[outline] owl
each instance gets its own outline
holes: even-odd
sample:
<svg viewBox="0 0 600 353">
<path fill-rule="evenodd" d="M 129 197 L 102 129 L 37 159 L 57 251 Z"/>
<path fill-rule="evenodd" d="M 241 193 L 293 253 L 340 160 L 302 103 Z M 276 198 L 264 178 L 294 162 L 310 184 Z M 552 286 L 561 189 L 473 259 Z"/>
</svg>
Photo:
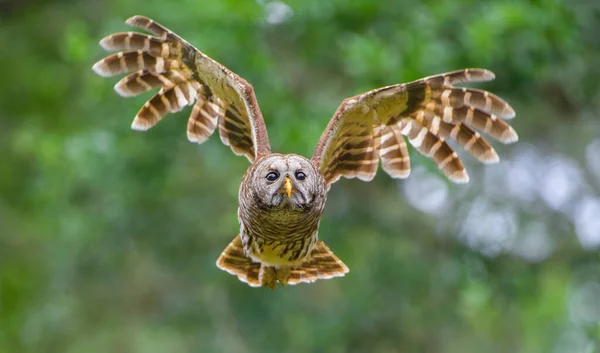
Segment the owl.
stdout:
<svg viewBox="0 0 600 353">
<path fill-rule="evenodd" d="M 236 154 L 245 156 L 251 163 L 240 184 L 238 216 L 240 232 L 219 256 L 217 266 L 253 287 L 267 286 L 274 290 L 277 283 L 288 285 L 343 276 L 350 270 L 318 237 L 319 223 L 324 211 L 328 189 L 341 177 L 371 181 L 374 177 L 381 161 L 382 170 L 393 178 L 407 178 L 411 172 L 407 142 L 422 154 L 432 159 L 447 178 L 454 183 L 466 183 L 469 179 L 461 160 L 447 141 L 452 140 L 482 163 L 496 163 L 499 159 L 497 153 L 478 131 L 505 144 L 517 142 L 517 133 L 504 121 L 515 116 L 515 112 L 504 100 L 489 92 L 473 88 L 454 87 L 457 83 L 490 81 L 495 75 L 486 69 L 465 69 L 427 77 L 412 82 L 379 88 L 345 99 L 338 108 L 322 134 L 311 159 L 295 154 L 279 154 L 271 151 L 265 124 L 252 86 L 242 78 L 207 56 L 179 36 L 153 20 L 142 16 L 135 16 L 125 21 L 129 25 L 151 33 L 123 32 L 110 35 L 99 41 L 103 49 L 117 52 L 100 60 L 92 68 L 101 77 L 129 73 L 115 85 L 116 92 L 124 97 L 135 96 L 154 88 L 161 87 L 139 110 L 132 123 L 132 129 L 144 131 L 154 126 L 167 114 L 192 106 L 187 125 L 187 136 L 190 142 L 203 143 L 218 129 L 221 141 Z"/>
</svg>

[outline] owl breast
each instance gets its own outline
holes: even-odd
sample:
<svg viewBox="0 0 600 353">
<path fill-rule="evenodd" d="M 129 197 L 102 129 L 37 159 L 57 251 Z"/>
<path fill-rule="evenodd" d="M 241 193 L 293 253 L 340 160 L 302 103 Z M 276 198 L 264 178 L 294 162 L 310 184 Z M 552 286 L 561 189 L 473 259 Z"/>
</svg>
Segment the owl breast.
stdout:
<svg viewBox="0 0 600 353">
<path fill-rule="evenodd" d="M 303 262 L 314 247 L 318 238 L 318 228 L 323 208 L 298 210 L 280 209 L 265 210 L 253 205 L 245 205 L 251 207 L 243 207 L 241 204 L 238 212 L 240 224 L 240 233 L 246 256 L 251 257 L 254 261 L 277 267 L 285 265 L 297 265 Z"/>
</svg>

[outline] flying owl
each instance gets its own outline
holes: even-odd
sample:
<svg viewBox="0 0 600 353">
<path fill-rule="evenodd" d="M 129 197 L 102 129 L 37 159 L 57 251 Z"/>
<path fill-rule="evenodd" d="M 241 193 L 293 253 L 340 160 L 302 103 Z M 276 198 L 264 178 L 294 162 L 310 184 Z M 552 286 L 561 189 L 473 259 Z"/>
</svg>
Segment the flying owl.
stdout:
<svg viewBox="0 0 600 353">
<path fill-rule="evenodd" d="M 379 88 L 344 100 L 325 129 L 310 160 L 297 154 L 279 154 L 271 151 L 266 128 L 253 88 L 248 82 L 209 57 L 168 29 L 147 17 L 135 16 L 125 21 L 128 25 L 145 30 L 152 35 L 133 32 L 111 34 L 99 42 L 104 49 L 118 52 L 97 62 L 92 69 L 99 75 L 106 77 L 133 71 L 115 85 L 116 92 L 124 97 L 135 96 L 157 87 L 159 91 L 147 101 L 134 118 L 131 129 L 145 131 L 157 124 L 166 114 L 179 111 L 189 105 L 193 105 L 187 125 L 187 137 L 192 142 L 203 143 L 218 129 L 221 141 L 236 154 L 245 156 L 251 163 L 240 184 L 238 216 L 240 232 L 218 257 L 217 266 L 253 287 L 266 286 L 274 289 L 277 282 L 286 285 L 344 276 L 350 269 L 317 237 L 329 187 L 341 177 L 370 181 L 375 177 L 380 160 L 382 169 L 393 178 L 408 178 L 410 165 L 407 141 L 420 153 L 432 159 L 447 178 L 456 183 L 466 183 L 469 179 L 461 160 L 445 140 L 453 140 L 482 163 L 495 163 L 500 159 L 494 149 L 476 130 L 506 144 L 517 142 L 517 134 L 504 120 L 515 117 L 515 112 L 504 100 L 489 92 L 473 88 L 454 87 L 456 83 L 488 81 L 494 79 L 494 73 L 483 69 L 465 69 L 427 77 L 412 82 Z"/>
</svg>

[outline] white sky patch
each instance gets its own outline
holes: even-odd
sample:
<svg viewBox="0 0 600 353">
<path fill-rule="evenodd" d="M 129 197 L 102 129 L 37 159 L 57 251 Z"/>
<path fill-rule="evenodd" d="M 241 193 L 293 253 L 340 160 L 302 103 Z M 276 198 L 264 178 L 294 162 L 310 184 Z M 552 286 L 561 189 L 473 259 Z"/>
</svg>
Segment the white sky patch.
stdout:
<svg viewBox="0 0 600 353">
<path fill-rule="evenodd" d="M 527 224 L 521 229 L 519 231 L 518 237 L 512 247 L 511 252 L 520 257 L 530 262 L 540 262 L 547 258 L 552 253 L 553 248 L 547 227 L 542 221 L 534 221 Z"/>
<path fill-rule="evenodd" d="M 600 248 L 600 199 L 593 197 L 586 197 L 578 202 L 575 208 L 574 216 L 573 215 L 576 234 L 582 247 L 589 250 Z"/>
<path fill-rule="evenodd" d="M 477 198 L 472 204 L 467 216 L 464 221 L 461 228 L 460 235 L 461 239 L 470 247 L 481 252 L 487 256 L 493 257 L 512 247 L 517 235 L 517 218 L 513 210 L 508 207 L 494 207 L 486 202 L 483 198 Z"/>
<path fill-rule="evenodd" d="M 421 211 L 431 214 L 438 215 L 444 212 L 447 207 L 448 201 L 448 185 L 441 177 L 428 173 L 423 167 L 418 167 L 413 169 L 409 178 L 403 184 L 405 193 L 408 201 L 412 206 Z"/>
<path fill-rule="evenodd" d="M 570 215 L 572 208 L 570 204 L 576 194 L 582 191 L 583 181 L 582 173 L 574 161 L 563 157 L 555 157 L 548 161 L 547 168 L 538 183 L 538 191 L 541 197 L 549 207 L 557 211 L 561 211 Z"/>
<path fill-rule="evenodd" d="M 510 162 L 505 170 L 507 171 L 505 176 L 507 188 L 511 196 L 521 201 L 528 202 L 534 202 L 537 198 L 537 193 L 536 191 L 539 180 L 538 172 L 545 169 L 543 159 L 533 146 L 526 145 L 515 156 Z"/>
<path fill-rule="evenodd" d="M 282 2 L 278 1 L 274 1 L 269 3 L 265 5 L 265 18 L 267 23 L 273 25 L 281 24 L 289 19 L 293 16 L 293 11 L 290 6 Z"/>
</svg>

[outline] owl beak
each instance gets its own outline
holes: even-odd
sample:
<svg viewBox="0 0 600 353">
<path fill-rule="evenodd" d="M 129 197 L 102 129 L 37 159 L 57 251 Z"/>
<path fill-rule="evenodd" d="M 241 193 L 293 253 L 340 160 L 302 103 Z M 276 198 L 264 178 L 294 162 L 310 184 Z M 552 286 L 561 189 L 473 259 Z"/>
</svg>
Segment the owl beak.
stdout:
<svg viewBox="0 0 600 353">
<path fill-rule="evenodd" d="M 285 177 L 283 188 L 281 192 L 284 194 L 286 194 L 289 199 L 293 190 L 292 182 L 290 178 L 289 177 Z"/>
</svg>

